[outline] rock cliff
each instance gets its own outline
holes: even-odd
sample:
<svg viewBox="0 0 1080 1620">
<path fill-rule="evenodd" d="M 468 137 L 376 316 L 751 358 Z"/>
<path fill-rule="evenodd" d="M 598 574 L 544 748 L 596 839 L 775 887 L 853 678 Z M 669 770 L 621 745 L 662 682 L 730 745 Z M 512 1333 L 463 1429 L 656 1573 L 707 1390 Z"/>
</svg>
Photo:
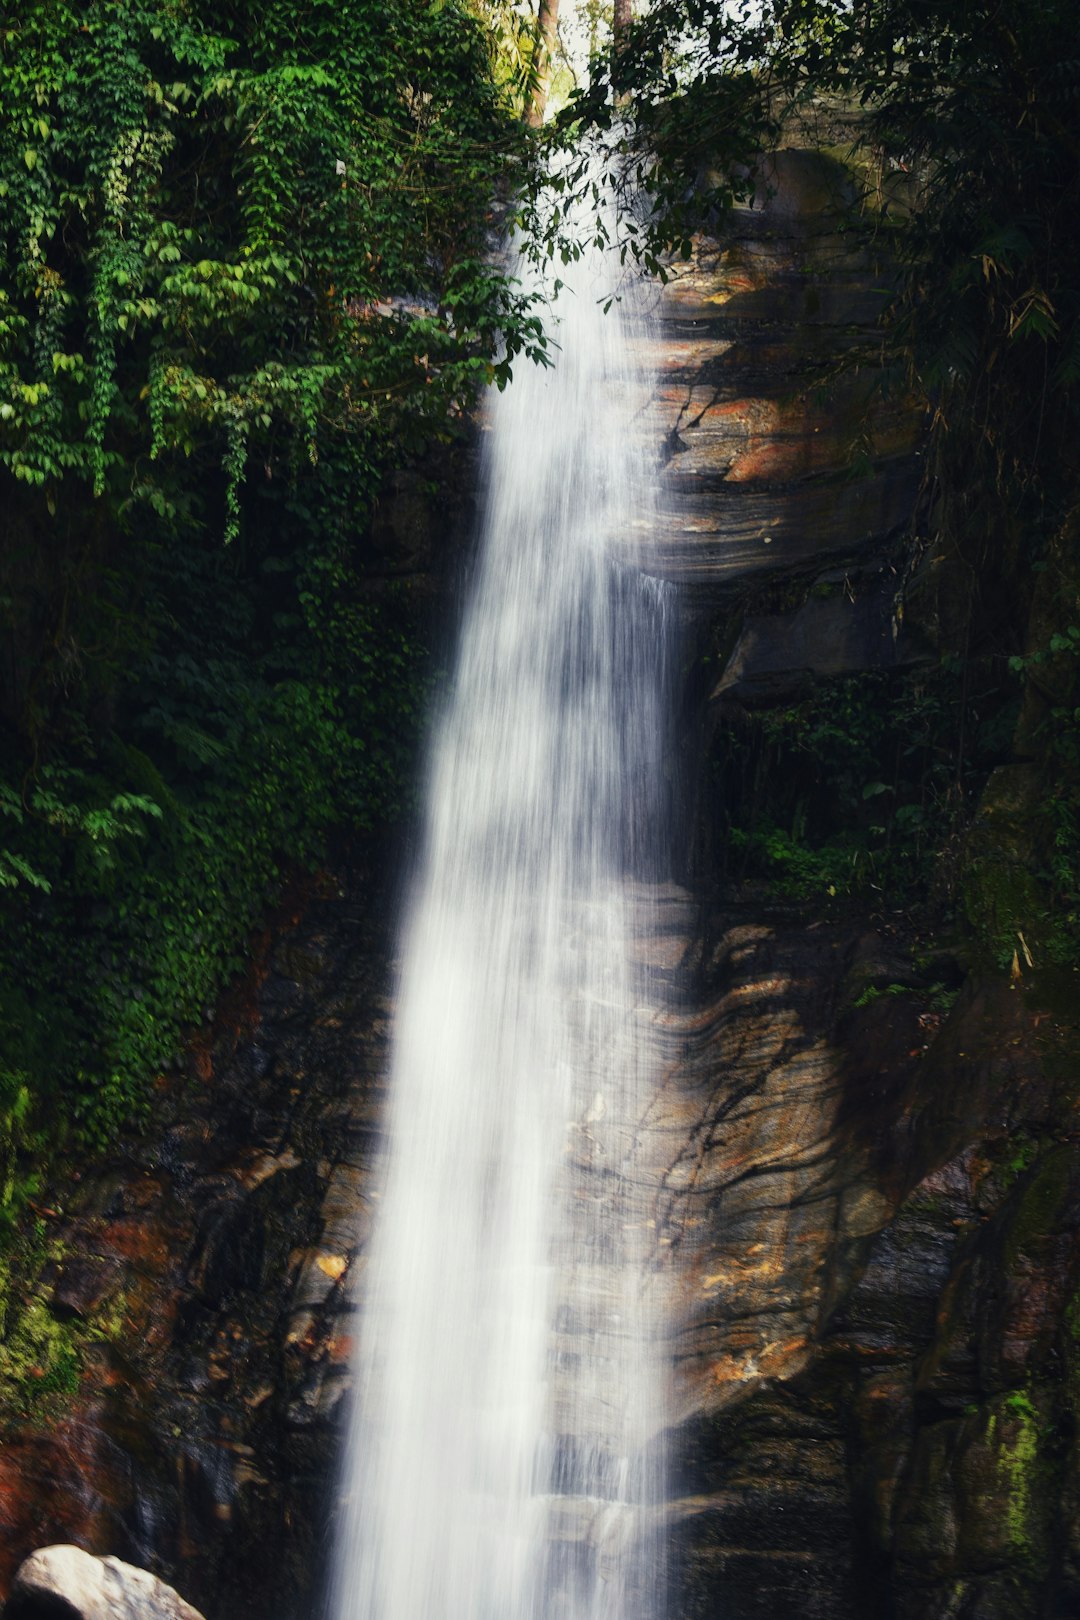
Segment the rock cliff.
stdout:
<svg viewBox="0 0 1080 1620">
<path fill-rule="evenodd" d="M 677 1615 L 848 1620 L 875 1613 L 904 1619 L 1069 1614 L 1080 1605 L 1075 1558 L 1077 1201 L 1075 1003 L 1055 1006 L 1053 985 L 972 976 L 948 1013 L 913 959 L 902 916 L 807 928 L 803 919 L 719 914 L 671 1087 L 689 1127 L 664 1184 L 664 1207 L 685 1314 L 674 1341 L 681 1421 L 674 1437 Z"/>
<path fill-rule="evenodd" d="M 842 561 L 856 568 L 910 522 L 919 478 L 919 416 L 902 390 L 882 391 L 877 325 L 890 284 L 890 266 L 844 223 L 854 188 L 843 164 L 815 151 L 785 150 L 764 162 L 754 199 L 735 210 L 721 242 L 699 241 L 693 261 L 675 272 L 659 303 L 658 400 L 651 420 L 663 462 L 659 565 L 669 576 L 712 598 L 751 578 L 773 575 L 796 579 Z"/>
<path fill-rule="evenodd" d="M 902 916 L 807 925 L 806 917 L 753 904 L 708 913 L 672 890 L 658 954 L 682 995 L 664 1033 L 669 1062 L 651 1114 L 658 1273 L 671 1298 L 676 1411 L 671 1508 L 673 1615 L 859 1620 L 869 1612 L 908 1617 L 1067 1614 L 1079 1599 L 1075 1417 L 1080 1246 L 1077 1234 L 1076 1003 L 1047 1012 L 1036 992 L 1000 976 L 969 982 L 948 1013 L 934 1005 L 941 964 L 917 968 Z M 386 934 L 371 922 L 372 892 L 354 869 L 346 896 L 318 897 L 269 955 L 242 1018 L 177 1089 L 161 1139 L 89 1176 L 55 1224 L 67 1258 L 46 1284 L 55 1310 L 95 1312 L 105 1297 L 121 1302 L 121 1323 L 87 1360 L 79 1394 L 55 1430 L 27 1428 L 4 1447 L 2 1505 L 9 1570 L 32 1542 L 68 1538 L 160 1570 L 209 1615 L 305 1614 L 318 1597 L 348 1356 L 346 1290 L 361 1272 L 389 1009 Z"/>
</svg>

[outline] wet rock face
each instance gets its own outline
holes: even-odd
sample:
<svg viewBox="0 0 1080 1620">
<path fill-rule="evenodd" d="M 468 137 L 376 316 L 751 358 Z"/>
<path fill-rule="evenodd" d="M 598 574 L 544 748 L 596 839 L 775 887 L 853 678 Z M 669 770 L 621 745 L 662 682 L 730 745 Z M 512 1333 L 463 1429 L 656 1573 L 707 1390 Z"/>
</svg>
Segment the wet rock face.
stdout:
<svg viewBox="0 0 1080 1620">
<path fill-rule="evenodd" d="M 809 930 L 733 913 L 686 943 L 694 995 L 674 1025 L 671 1077 L 657 1105 L 674 1152 L 663 1177 L 658 1209 L 678 1303 L 673 1322 L 674 1428 L 671 1436 L 673 1613 L 681 1617 L 853 1616 L 856 1561 L 843 1419 L 828 1391 L 800 1395 L 830 1311 L 855 1274 L 865 1237 L 887 1219 L 891 1206 L 869 1173 L 870 1148 L 845 1130 L 843 1055 L 834 1038 L 839 998 L 861 940 L 850 928 L 820 926 Z"/>
<path fill-rule="evenodd" d="M 800 702 L 824 682 L 865 672 L 903 672 L 931 657 L 925 638 L 902 620 L 897 601 L 906 566 L 902 552 L 920 493 L 922 416 L 914 401 L 882 384 L 880 319 L 897 274 L 866 229 L 873 216 L 858 209 L 852 172 L 823 152 L 791 149 L 762 160 L 757 195 L 722 224 L 716 240 L 702 239 L 658 300 L 655 338 L 647 359 L 658 377 L 657 394 L 645 420 L 660 470 L 658 525 L 646 566 L 677 582 L 689 643 L 698 653 L 681 707 L 691 724 L 676 741 L 679 789 L 689 800 L 675 820 L 706 835 L 718 768 L 710 736 L 753 729 L 756 711 Z M 690 845 L 677 866 L 707 889 L 724 855 Z"/>
<path fill-rule="evenodd" d="M 903 1620 L 988 1619 L 1080 1613 L 1077 1527 L 1080 1240 L 1080 1148 L 1075 1138 L 1077 1013 L 1047 1010 L 1048 984 L 1011 989 L 1003 975 L 967 987 L 949 1014 L 935 1007 L 919 977 L 892 944 L 836 926 L 791 929 L 774 920 L 718 919 L 718 942 L 700 957 L 701 1001 L 689 1016 L 671 1086 L 677 1113 L 690 1124 L 668 1178 L 667 1230 L 685 1309 L 673 1346 L 678 1374 L 672 1521 L 675 1615 L 743 1620 L 862 1620 L 871 1613 Z"/>
<path fill-rule="evenodd" d="M 1075 1126 L 1077 999 L 997 978 L 969 984 L 950 1011 L 934 1002 L 927 973 L 914 969 L 900 920 L 817 923 L 760 906 L 706 913 L 675 889 L 664 898 L 652 960 L 676 997 L 658 1033 L 667 1059 L 645 1130 L 655 1233 L 652 1275 L 668 1301 L 673 1386 L 670 1527 L 671 1620 L 947 1620 L 1022 1620 L 1080 1612 L 1080 1231 L 1080 1130 Z M 89 1178 L 57 1222 L 66 1256 L 46 1278 L 57 1313 L 92 1322 L 110 1298 L 116 1325 L 88 1356 L 77 1400 L 57 1428 L 12 1434 L 0 1452 L 0 1512 L 9 1571 L 41 1539 L 69 1539 L 155 1570 L 211 1617 L 304 1616 L 317 1608 L 335 1489 L 351 1333 L 348 1295 L 362 1288 L 363 1250 L 381 1175 L 376 1152 L 390 1013 L 389 942 L 370 880 L 356 871 L 339 892 L 316 899 L 267 956 L 262 981 L 168 1100 L 163 1134 Z"/>
<path fill-rule="evenodd" d="M 892 272 L 857 242 L 844 217 L 854 200 L 852 177 L 839 163 L 819 152 L 786 149 L 765 160 L 753 205 L 738 208 L 717 243 L 699 242 L 691 265 L 680 269 L 662 297 L 656 363 L 661 381 L 651 425 L 662 451 L 662 548 L 657 567 L 674 579 L 715 593 L 775 572 L 806 573 L 831 558 L 859 559 L 870 554 L 911 515 L 917 485 L 919 418 L 906 398 L 883 398 L 875 385 L 876 330 Z"/>
</svg>

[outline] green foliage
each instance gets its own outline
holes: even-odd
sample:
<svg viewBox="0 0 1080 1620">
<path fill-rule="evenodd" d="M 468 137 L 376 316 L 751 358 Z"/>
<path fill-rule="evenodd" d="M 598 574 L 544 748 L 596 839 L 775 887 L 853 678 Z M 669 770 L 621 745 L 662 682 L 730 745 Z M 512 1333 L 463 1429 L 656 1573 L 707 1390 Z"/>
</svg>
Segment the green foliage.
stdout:
<svg viewBox="0 0 1080 1620">
<path fill-rule="evenodd" d="M 736 200 L 748 197 L 754 190 L 753 160 L 775 140 L 781 127 L 768 73 L 761 70 L 766 37 L 750 5 L 700 5 L 660 1 L 640 10 L 618 55 L 613 51 L 609 7 L 588 6 L 593 52 L 587 76 L 540 137 L 554 159 L 530 172 L 523 208 L 529 239 L 540 254 L 567 262 L 583 251 L 577 232 L 582 198 L 594 204 L 595 237 L 600 244 L 615 238 L 624 263 L 635 260 L 662 282 L 674 275 L 672 260 L 689 260 L 695 230 L 716 227 Z"/>
<path fill-rule="evenodd" d="M 719 829 L 733 875 L 765 878 L 781 897 L 825 903 L 862 893 L 925 898 L 955 826 L 995 758 L 995 727 L 985 724 L 1001 700 L 995 692 L 971 693 L 953 662 L 912 672 L 844 677 L 817 685 L 802 700 L 721 726 L 715 739 Z M 959 741 L 966 731 L 970 738 L 966 754 Z"/>
<path fill-rule="evenodd" d="M 912 986 L 907 984 L 893 983 L 883 987 L 872 984 L 868 985 L 851 1004 L 858 1009 L 867 1007 L 883 997 L 911 996 L 914 992 Z"/>
<path fill-rule="evenodd" d="M 407 616 L 368 602 L 348 547 L 314 543 L 281 557 L 266 580 L 238 579 L 220 550 L 211 544 L 150 556 L 142 596 L 148 642 L 128 671 L 112 726 L 80 767 L 42 765 L 18 806 L 16 858 L 32 876 L 9 890 L 0 959 L 8 1001 L 1 1005 L 6 1093 L 23 1107 L 28 1085 L 39 1097 L 60 1098 L 82 1134 L 104 1143 L 145 1095 L 145 1081 L 176 1052 L 184 1026 L 199 1021 L 225 975 L 241 967 L 246 937 L 272 894 L 286 863 L 318 861 L 328 829 L 338 824 L 368 830 L 399 810 L 416 733 L 420 676 Z M 268 614 L 267 635 L 254 636 L 257 612 Z M 73 714 L 89 750 L 87 717 Z M 269 613 L 276 596 L 291 610 Z"/>
<path fill-rule="evenodd" d="M 1039 1551 L 1036 1526 L 1033 1522 L 1038 1501 L 1037 1472 L 1041 1459 L 1042 1422 L 1039 1410 L 1025 1391 L 1012 1391 L 1005 1396 L 1002 1403 L 1003 1422 L 997 1432 L 991 1431 L 989 1437 L 995 1444 L 997 1464 L 1003 1476 L 1006 1492 L 1004 1527 L 1009 1547 L 1026 1560 L 1034 1558 Z"/>
<path fill-rule="evenodd" d="M 534 90 L 537 61 L 536 40 L 538 0 L 530 0 L 524 5 L 515 0 L 470 0 L 470 8 L 481 21 L 490 43 L 492 79 L 509 95 L 515 112 L 523 118 Z"/>
<path fill-rule="evenodd" d="M 1009 1184 L 1018 1179 L 1031 1165 L 1038 1155 L 1040 1145 L 1029 1135 L 1022 1133 L 1012 1139 L 1008 1155 L 1003 1166 Z"/>
<path fill-rule="evenodd" d="M 804 830 L 797 824 L 794 834 L 763 819 L 750 832 L 736 825 L 729 830 L 729 845 L 743 872 L 765 877 L 778 897 L 794 901 L 816 900 L 820 903 L 859 892 L 871 878 L 875 869 L 869 853 L 856 839 L 834 838 L 816 847 L 804 842 Z"/>
<path fill-rule="evenodd" d="M 538 347 L 539 329 L 513 284 L 484 263 L 485 217 L 497 173 L 513 158 L 515 138 L 491 85 L 484 36 L 463 7 L 398 0 L 360 18 L 320 0 L 303 7 L 281 0 L 257 8 L 98 1 L 76 11 L 42 0 L 0 33 L 6 81 L 0 112 L 0 192 L 4 197 L 4 279 L 0 294 L 0 460 L 16 478 L 43 489 L 75 474 L 101 493 L 131 488 L 131 464 L 142 460 L 138 499 L 167 498 L 171 458 L 213 456 L 225 470 L 226 533 L 235 538 L 240 517 L 235 492 L 249 463 L 286 469 L 344 430 L 370 446 L 395 433 L 413 439 L 523 346 Z"/>
<path fill-rule="evenodd" d="M 47 1260 L 53 1257 L 43 1222 L 39 1218 L 30 1223 L 20 1243 L 0 1260 L 0 1412 L 5 1419 L 50 1421 L 78 1387 L 84 1343 L 98 1335 L 97 1330 L 81 1323 L 62 1323 L 50 1312 L 46 1288 L 39 1276 Z"/>
<path fill-rule="evenodd" d="M 35 1155 L 64 1128 L 102 1144 L 145 1102 L 148 1084 L 243 959 L 247 936 L 291 863 L 316 864 L 334 827 L 374 829 L 406 808 L 424 684 L 423 632 L 405 586 L 373 588 L 365 534 L 386 471 L 454 438 L 456 417 L 488 378 L 505 379 L 515 354 L 543 352 L 539 321 L 526 295 L 489 257 L 491 196 L 525 161 L 528 147 L 497 76 L 485 19 L 462 0 L 390 0 L 375 9 L 283 0 L 256 6 L 198 0 L 29 0 L 0 23 L 0 488 L 5 530 L 0 565 L 5 651 L 0 708 L 0 1204 L 12 1210 L 32 1191 Z"/>
<path fill-rule="evenodd" d="M 931 985 L 929 993 L 929 1004 L 932 1011 L 945 1015 L 951 1011 L 957 1000 L 960 992 L 958 987 L 950 987 L 939 981 Z"/>
</svg>

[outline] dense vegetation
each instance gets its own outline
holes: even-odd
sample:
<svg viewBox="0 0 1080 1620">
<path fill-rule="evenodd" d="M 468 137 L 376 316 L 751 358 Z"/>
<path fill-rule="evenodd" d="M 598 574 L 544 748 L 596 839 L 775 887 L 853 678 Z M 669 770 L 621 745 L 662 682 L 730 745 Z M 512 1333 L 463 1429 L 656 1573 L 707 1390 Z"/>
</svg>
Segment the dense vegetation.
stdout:
<svg viewBox="0 0 1080 1620">
<path fill-rule="evenodd" d="M 137 1108 L 148 1081 L 242 957 L 245 938 L 289 863 L 316 861 L 333 826 L 373 827 L 401 807 L 423 672 L 416 615 L 402 592 L 365 581 L 365 535 L 383 475 L 452 428 L 478 385 L 538 343 L 538 324 L 518 290 L 488 259 L 492 197 L 521 154 L 520 130 L 497 83 L 489 27 L 464 3 L 393 0 L 376 8 L 277 0 L 256 7 L 199 0 L 26 0 L 0 24 L 0 598 L 3 620 L 0 894 L 0 1131 L 8 1164 L 0 1204 L 13 1196 L 17 1149 L 62 1120 L 100 1141 Z"/>
</svg>

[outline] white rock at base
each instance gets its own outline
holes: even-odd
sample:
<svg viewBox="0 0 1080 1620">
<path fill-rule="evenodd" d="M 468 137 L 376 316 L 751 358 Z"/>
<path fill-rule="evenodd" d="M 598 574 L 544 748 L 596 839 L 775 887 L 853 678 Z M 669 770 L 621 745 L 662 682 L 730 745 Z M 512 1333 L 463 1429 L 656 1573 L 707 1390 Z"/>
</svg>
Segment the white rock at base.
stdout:
<svg viewBox="0 0 1080 1620">
<path fill-rule="evenodd" d="M 203 1620 L 202 1616 L 165 1583 L 148 1572 L 112 1557 L 96 1557 L 73 1545 L 56 1545 L 36 1550 L 18 1567 L 3 1614 L 14 1620 L 32 1620 L 36 1613 L 56 1615 L 58 1603 L 66 1605 L 78 1620 Z"/>
</svg>

